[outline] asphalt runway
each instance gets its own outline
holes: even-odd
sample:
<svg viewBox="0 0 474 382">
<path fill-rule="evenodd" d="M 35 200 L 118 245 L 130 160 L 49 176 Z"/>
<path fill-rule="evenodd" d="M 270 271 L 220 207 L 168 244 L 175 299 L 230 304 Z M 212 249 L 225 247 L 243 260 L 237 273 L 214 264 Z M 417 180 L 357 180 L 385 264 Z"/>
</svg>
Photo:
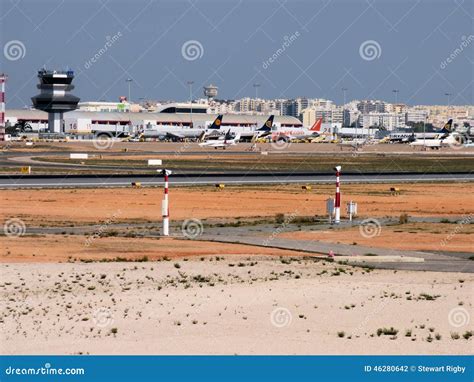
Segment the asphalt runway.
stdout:
<svg viewBox="0 0 474 382">
<path fill-rule="evenodd" d="M 144 175 L 103 175 L 37 176 L 0 176 L 0 188 L 6 189 L 25 188 L 87 188 L 123 187 L 130 186 L 132 182 L 140 182 L 142 186 L 161 186 L 164 178 L 159 174 L 150 176 Z M 237 185 L 250 184 L 273 184 L 306 183 L 310 184 L 325 183 L 332 183 L 336 180 L 334 174 L 293 174 L 289 173 L 261 174 L 223 174 L 192 175 L 180 174 L 170 176 L 170 184 L 179 186 L 207 185 L 220 183 Z M 474 173 L 440 174 L 399 173 L 395 174 L 342 174 L 341 183 L 402 183 L 425 182 L 470 182 L 474 181 Z"/>
</svg>

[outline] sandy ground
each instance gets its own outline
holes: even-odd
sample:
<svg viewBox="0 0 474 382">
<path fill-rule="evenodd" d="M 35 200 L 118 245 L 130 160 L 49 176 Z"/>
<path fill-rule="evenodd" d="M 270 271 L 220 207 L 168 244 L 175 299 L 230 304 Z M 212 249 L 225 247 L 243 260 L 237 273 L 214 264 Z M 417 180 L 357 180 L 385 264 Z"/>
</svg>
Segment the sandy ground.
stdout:
<svg viewBox="0 0 474 382">
<path fill-rule="evenodd" d="M 0 190 L 0 219 L 19 218 L 26 223 L 26 235 L 18 238 L 0 236 L 0 354 L 372 354 L 470 354 L 473 341 L 468 332 L 472 330 L 474 276 L 470 274 L 374 270 L 333 264 L 325 260 L 304 258 L 294 252 L 240 245 L 166 239 L 109 237 L 95 238 L 88 246 L 86 236 L 50 235 L 29 235 L 28 227 L 73 226 L 80 224 L 101 224 L 108 219 L 114 222 L 146 222 L 145 226 L 160 227 L 162 188 L 139 189 L 63 190 Z M 235 221 L 236 217 L 274 219 L 276 213 L 304 216 L 325 214 L 325 199 L 334 192 L 332 186 L 318 186 L 309 192 L 296 185 L 268 187 L 228 187 L 220 192 L 210 187 L 171 189 L 172 219 L 200 218 L 209 221 Z M 455 218 L 472 212 L 467 200 L 472 193 L 471 184 L 442 184 L 402 185 L 343 185 L 343 202 L 351 199 L 359 203 L 359 214 L 369 217 L 397 217 L 401 214 Z M 380 236 L 364 239 L 356 228 L 321 233 L 305 232 L 290 233 L 291 238 L 315 235 L 320 239 L 385 247 L 408 249 L 424 249 L 445 237 L 457 224 L 409 224 L 396 227 L 383 226 Z M 449 241 L 460 251 L 472 245 L 472 228 L 469 224 Z M 377 330 L 392 327 L 397 334 L 377 335 Z M 141 260 L 145 255 L 148 262 L 119 262 L 117 258 Z M 401 195 L 391 196 L 389 190 L 393 186 L 401 188 Z"/>
<path fill-rule="evenodd" d="M 311 260 L 282 261 L 278 259 L 238 257 L 219 259 L 209 257 L 203 260 L 149 262 L 145 263 L 39 264 L 13 264 L 1 266 L 1 328 L 0 353 L 5 354 L 352 354 L 467 354 L 472 352 L 472 338 L 465 340 L 462 335 L 473 328 L 467 321 L 473 312 L 472 301 L 473 277 L 465 274 L 418 272 L 370 271 Z M 377 335 L 377 330 L 392 327 L 399 332 L 395 335 Z M 456 332 L 462 337 L 453 340 Z"/>
<path fill-rule="evenodd" d="M 99 237 L 46 235 L 44 236 L 0 237 L 1 246 L 0 263 L 33 262 L 59 262 L 86 261 L 90 260 L 97 261 L 108 261 L 121 258 L 131 261 L 140 260 L 145 256 L 151 261 L 166 257 L 171 258 L 194 257 L 224 254 L 228 255 L 255 256 L 263 255 L 284 256 L 298 256 L 299 252 L 244 245 L 171 239 L 132 238 L 116 237 Z"/>
<path fill-rule="evenodd" d="M 285 238 L 307 240 L 314 240 L 326 242 L 362 245 L 372 247 L 405 250 L 440 251 L 465 252 L 470 252 L 474 254 L 474 226 L 471 224 L 446 224 L 415 223 L 393 226 L 382 226 L 378 229 L 367 231 L 364 235 L 364 226 L 347 229 L 337 230 L 305 231 L 286 233 L 281 233 L 278 237 Z"/>
<path fill-rule="evenodd" d="M 0 219 L 20 218 L 28 225 L 76 225 L 80 223 L 96 224 L 112 217 L 115 222 L 157 222 L 161 220 L 162 188 L 122 189 L 0 190 Z M 275 186 L 270 187 L 228 187 L 223 190 L 217 190 L 213 187 L 191 188 L 175 188 L 170 190 L 170 206 L 172 219 L 181 220 L 190 218 L 211 219 L 246 217 L 274 217 L 276 213 L 296 214 L 302 216 L 326 215 L 325 199 L 333 195 L 334 189 L 332 185 L 315 185 L 311 191 L 303 191 L 300 185 Z M 472 213 L 471 205 L 468 201 L 472 195 L 472 185 L 468 183 L 454 184 L 445 183 L 435 184 L 401 184 L 342 185 L 342 205 L 351 200 L 357 202 L 359 215 L 369 217 L 398 216 L 403 213 L 413 216 L 460 216 Z M 400 187 L 401 195 L 392 196 L 389 191 L 391 187 Z"/>
</svg>

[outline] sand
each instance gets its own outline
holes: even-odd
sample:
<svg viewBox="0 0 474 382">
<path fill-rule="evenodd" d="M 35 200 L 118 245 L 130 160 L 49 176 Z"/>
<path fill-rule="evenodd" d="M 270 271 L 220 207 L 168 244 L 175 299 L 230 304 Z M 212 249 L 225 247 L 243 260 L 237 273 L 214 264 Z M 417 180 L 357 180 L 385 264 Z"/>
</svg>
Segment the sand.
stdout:
<svg viewBox="0 0 474 382">
<path fill-rule="evenodd" d="M 230 244 L 167 238 L 156 239 L 148 238 L 102 237 L 81 236 L 43 235 L 45 236 L 0 237 L 1 248 L 0 263 L 56 262 L 95 261 L 108 261 L 121 258 L 131 261 L 141 260 L 146 256 L 148 260 L 153 261 L 165 257 L 172 258 L 195 257 L 224 254 L 254 256 L 265 255 L 272 256 L 286 256 L 303 255 L 296 251 L 284 250 L 236 244 Z"/>
<path fill-rule="evenodd" d="M 216 261 L 214 257 L 208 257 L 203 261 L 198 260 L 137 263 L 43 264 L 13 264 L 1 266 L 1 329 L 0 353 L 5 354 L 357 354 L 470 354 L 473 338 L 466 340 L 462 335 L 473 327 L 466 320 L 472 313 L 472 276 L 453 273 L 371 271 L 309 260 L 286 262 L 266 257 L 232 257 Z M 392 327 L 399 332 L 395 335 L 377 335 L 377 330 Z M 459 333 L 461 339 L 451 339 L 452 333 Z"/>
<path fill-rule="evenodd" d="M 38 227 L 90 225 L 90 233 L 109 218 L 115 222 L 141 222 L 151 230 L 158 230 L 160 223 L 162 188 L 139 189 L 63 190 L 0 190 L 0 219 L 19 218 L 25 222 L 27 235 L 20 237 L 0 237 L 0 354 L 470 354 L 472 350 L 472 294 L 474 278 L 472 274 L 375 270 L 335 264 L 296 252 L 249 246 L 174 239 L 107 237 L 95 238 L 88 246 L 86 235 L 33 235 L 28 230 Z M 333 186 L 318 186 L 309 192 L 296 185 L 267 187 L 228 187 L 220 192 L 210 187 L 171 189 L 172 219 L 200 218 L 208 222 L 235 221 L 237 217 L 273 221 L 277 213 L 305 216 L 325 215 L 324 201 L 333 191 Z M 344 202 L 351 199 L 358 202 L 360 215 L 375 218 L 400 215 L 445 217 L 454 220 L 471 212 L 470 203 L 461 203 L 472 193 L 470 184 L 442 184 L 403 185 L 344 185 Z M 362 238 L 358 228 L 309 232 L 279 233 L 284 237 L 324 240 L 403 249 L 430 249 L 459 224 L 410 223 L 396 227 L 383 226 L 379 237 Z M 452 250 L 467 251 L 472 244 L 472 227 L 467 225 L 449 241 Z M 378 329 L 395 328 L 396 334 L 377 335 Z M 389 190 L 391 186 L 401 187 L 401 195 L 391 196 Z M 139 262 L 116 261 L 122 258 L 149 261 Z"/>
</svg>

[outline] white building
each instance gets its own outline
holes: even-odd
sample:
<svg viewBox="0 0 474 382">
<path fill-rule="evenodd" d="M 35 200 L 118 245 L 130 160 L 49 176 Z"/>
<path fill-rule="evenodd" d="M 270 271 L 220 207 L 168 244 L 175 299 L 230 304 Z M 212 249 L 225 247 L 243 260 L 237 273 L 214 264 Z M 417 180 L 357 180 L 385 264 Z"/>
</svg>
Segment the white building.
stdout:
<svg viewBox="0 0 474 382">
<path fill-rule="evenodd" d="M 361 126 L 366 128 L 373 127 L 383 127 L 388 130 L 392 130 L 406 127 L 405 120 L 405 113 L 369 113 L 367 114 L 362 114 L 361 122 Z"/>
<path fill-rule="evenodd" d="M 342 125 L 343 121 L 343 111 L 342 107 L 336 107 L 329 109 L 324 108 L 320 107 L 310 107 L 303 110 L 301 114 L 301 118 L 303 125 L 308 126 L 312 126 L 316 120 L 321 119 L 323 123 L 336 123 Z"/>
<path fill-rule="evenodd" d="M 412 108 L 407 110 L 406 115 L 406 122 L 415 122 L 413 123 L 422 122 L 426 122 L 428 118 L 429 114 L 429 110 L 415 109 Z"/>
</svg>

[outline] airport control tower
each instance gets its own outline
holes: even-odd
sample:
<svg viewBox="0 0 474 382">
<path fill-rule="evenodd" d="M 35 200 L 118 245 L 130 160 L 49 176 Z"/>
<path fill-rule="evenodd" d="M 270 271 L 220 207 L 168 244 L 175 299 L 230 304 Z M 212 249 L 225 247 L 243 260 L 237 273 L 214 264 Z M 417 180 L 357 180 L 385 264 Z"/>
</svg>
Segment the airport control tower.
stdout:
<svg viewBox="0 0 474 382">
<path fill-rule="evenodd" d="M 218 87 L 215 86 L 211 84 L 208 86 L 204 87 L 204 94 L 208 99 L 210 101 L 217 96 L 218 92 Z"/>
<path fill-rule="evenodd" d="M 48 127 L 50 133 L 61 133 L 62 129 L 63 113 L 70 111 L 75 110 L 80 99 L 69 93 L 75 86 L 71 84 L 74 77 L 74 72 L 70 70 L 66 71 L 50 71 L 43 69 L 38 72 L 39 83 L 37 86 L 42 92 L 38 95 L 32 97 L 32 101 L 35 108 L 41 110 L 48 112 Z"/>
</svg>

